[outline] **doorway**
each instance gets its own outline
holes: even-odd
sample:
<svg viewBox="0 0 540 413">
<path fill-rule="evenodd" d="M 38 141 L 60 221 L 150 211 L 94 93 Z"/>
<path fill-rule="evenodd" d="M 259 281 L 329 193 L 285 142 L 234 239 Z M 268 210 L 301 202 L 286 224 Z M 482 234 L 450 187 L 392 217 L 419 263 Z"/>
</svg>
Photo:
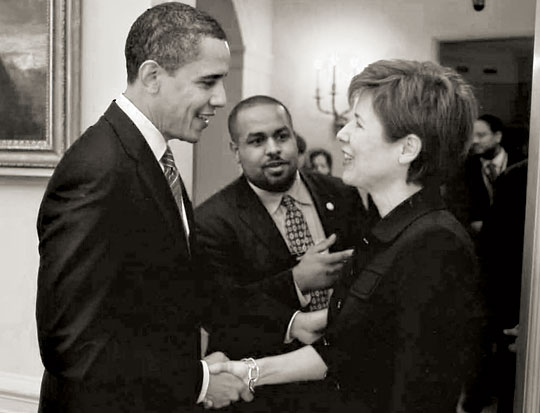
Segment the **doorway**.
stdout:
<svg viewBox="0 0 540 413">
<path fill-rule="evenodd" d="M 491 114 L 501 118 L 506 128 L 503 145 L 508 152 L 521 152 L 522 157 L 526 157 L 529 131 L 534 44 L 534 37 L 517 37 L 513 38 L 455 41 L 439 41 L 439 60 L 442 65 L 454 68 L 459 73 L 474 87 L 479 104 L 479 114 Z"/>
</svg>

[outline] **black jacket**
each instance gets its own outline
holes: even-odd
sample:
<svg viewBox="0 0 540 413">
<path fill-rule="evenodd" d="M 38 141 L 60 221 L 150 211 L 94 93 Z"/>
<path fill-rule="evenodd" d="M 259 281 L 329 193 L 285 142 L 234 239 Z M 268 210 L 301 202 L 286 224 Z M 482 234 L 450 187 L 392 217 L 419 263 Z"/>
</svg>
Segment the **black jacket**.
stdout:
<svg viewBox="0 0 540 413">
<path fill-rule="evenodd" d="M 437 190 L 422 190 L 398 206 L 374 226 L 370 234 L 359 240 L 354 263 L 347 277 L 337 286 L 330 303 L 329 324 L 326 336 L 314 345 L 329 367 L 327 380 L 334 381 L 342 396 L 343 410 L 383 413 L 390 412 L 454 412 L 461 388 L 475 370 L 482 351 L 481 345 L 485 326 L 485 313 L 473 245 L 465 230 L 444 207 Z"/>
</svg>

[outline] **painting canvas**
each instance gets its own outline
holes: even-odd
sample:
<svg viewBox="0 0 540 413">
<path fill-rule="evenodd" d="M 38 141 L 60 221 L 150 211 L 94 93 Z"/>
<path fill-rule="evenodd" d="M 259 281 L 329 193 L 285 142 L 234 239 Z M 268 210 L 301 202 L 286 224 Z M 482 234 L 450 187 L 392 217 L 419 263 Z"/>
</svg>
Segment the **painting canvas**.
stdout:
<svg viewBox="0 0 540 413">
<path fill-rule="evenodd" d="M 80 0 L 1 0 L 0 8 L 0 167 L 20 167 L 53 168 L 69 144 L 69 140 L 78 124 L 78 51 L 80 12 Z"/>
<path fill-rule="evenodd" d="M 0 96 L 0 140 L 45 140 L 46 111 L 48 56 L 48 5 L 46 0 L 3 0 L 0 4 L 0 88 L 2 92 Z"/>
</svg>

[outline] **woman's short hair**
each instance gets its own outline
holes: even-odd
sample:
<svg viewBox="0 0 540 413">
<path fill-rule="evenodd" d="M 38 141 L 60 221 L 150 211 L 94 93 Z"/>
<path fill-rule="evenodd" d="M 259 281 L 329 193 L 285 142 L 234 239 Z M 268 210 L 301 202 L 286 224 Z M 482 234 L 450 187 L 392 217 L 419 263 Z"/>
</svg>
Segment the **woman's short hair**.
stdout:
<svg viewBox="0 0 540 413">
<path fill-rule="evenodd" d="M 471 142 L 474 122 L 477 117 L 477 103 L 471 87 L 464 79 L 451 68 L 444 67 L 432 62 L 421 62 L 405 60 L 380 60 L 369 65 L 351 80 L 348 92 L 349 101 L 352 105 L 359 95 L 367 93 L 372 97 L 373 108 L 383 126 L 388 140 L 396 141 L 410 134 L 418 136 L 422 142 L 421 152 L 411 165 L 408 172 L 408 182 L 424 184 L 434 178 L 441 183 L 453 176 L 464 159 Z"/>
</svg>

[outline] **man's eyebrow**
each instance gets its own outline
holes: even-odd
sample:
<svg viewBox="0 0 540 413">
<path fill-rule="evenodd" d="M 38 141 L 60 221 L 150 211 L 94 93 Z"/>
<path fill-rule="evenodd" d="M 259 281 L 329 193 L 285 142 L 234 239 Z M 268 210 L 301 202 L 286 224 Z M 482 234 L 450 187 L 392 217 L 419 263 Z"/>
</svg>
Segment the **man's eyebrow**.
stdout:
<svg viewBox="0 0 540 413">
<path fill-rule="evenodd" d="M 218 74 L 212 74 L 204 75 L 200 77 L 200 80 L 217 80 L 222 78 L 226 76 L 228 74 L 226 73 L 222 73 Z"/>
<path fill-rule="evenodd" d="M 285 126 L 284 126 L 280 128 L 279 128 L 274 131 L 274 134 L 284 132 L 284 131 L 289 133 L 289 128 Z"/>
</svg>

